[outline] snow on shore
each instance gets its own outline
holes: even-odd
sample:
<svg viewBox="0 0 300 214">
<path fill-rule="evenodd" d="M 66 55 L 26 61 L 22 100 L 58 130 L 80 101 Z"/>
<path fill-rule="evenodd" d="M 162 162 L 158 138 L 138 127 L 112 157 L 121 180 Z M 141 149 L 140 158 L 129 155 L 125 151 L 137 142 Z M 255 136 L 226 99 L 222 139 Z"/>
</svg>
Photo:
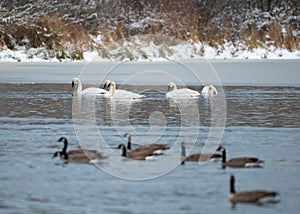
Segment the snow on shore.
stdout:
<svg viewBox="0 0 300 214">
<path fill-rule="evenodd" d="M 291 52 L 285 49 L 279 49 L 272 46 L 265 48 L 257 48 L 250 50 L 245 46 L 242 45 L 234 46 L 228 43 L 222 46 L 215 48 L 197 43 L 194 44 L 186 43 L 173 46 L 162 49 L 162 46 L 157 46 L 152 43 L 149 43 L 138 50 L 134 48 L 134 45 L 129 47 L 130 57 L 118 54 L 114 54 L 119 50 L 112 50 L 109 58 L 100 56 L 97 51 L 84 52 L 84 61 L 96 60 L 97 61 L 128 61 L 126 60 L 135 61 L 165 61 L 170 59 L 174 60 L 187 59 L 244 59 L 300 59 L 300 50 L 298 50 Z M 27 50 L 20 48 L 20 50 L 13 51 L 8 49 L 6 50 L 0 51 L 0 62 L 61 62 L 59 61 L 67 62 L 73 60 L 67 59 L 62 59 L 60 60 L 55 57 L 50 57 L 43 48 L 31 49 Z M 126 51 L 128 52 L 128 47 L 126 47 Z"/>
</svg>

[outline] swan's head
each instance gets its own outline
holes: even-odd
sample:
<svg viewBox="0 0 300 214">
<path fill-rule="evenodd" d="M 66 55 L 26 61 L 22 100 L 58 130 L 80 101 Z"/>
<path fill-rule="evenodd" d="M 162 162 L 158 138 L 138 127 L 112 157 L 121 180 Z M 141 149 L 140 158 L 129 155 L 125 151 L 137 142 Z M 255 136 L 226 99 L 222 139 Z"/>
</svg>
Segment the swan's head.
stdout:
<svg viewBox="0 0 300 214">
<path fill-rule="evenodd" d="M 103 89 L 108 90 L 112 81 L 108 80 L 106 80 L 105 85 L 104 83 Z"/>
<path fill-rule="evenodd" d="M 168 87 L 168 91 L 176 90 L 177 88 L 176 84 L 173 82 L 169 82 Z"/>
<path fill-rule="evenodd" d="M 78 83 L 79 81 L 79 79 L 75 77 L 75 78 L 72 79 L 72 88 L 74 88 L 75 83 Z"/>
<path fill-rule="evenodd" d="M 212 95 L 217 95 L 217 93 L 218 93 L 216 88 L 212 85 L 209 85 L 209 90 Z"/>
</svg>

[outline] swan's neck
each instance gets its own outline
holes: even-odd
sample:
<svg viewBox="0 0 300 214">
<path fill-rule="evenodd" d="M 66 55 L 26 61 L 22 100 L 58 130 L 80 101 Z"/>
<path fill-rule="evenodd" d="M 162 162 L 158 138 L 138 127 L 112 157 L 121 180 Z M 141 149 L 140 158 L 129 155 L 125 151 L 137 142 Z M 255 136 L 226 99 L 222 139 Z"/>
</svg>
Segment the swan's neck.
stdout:
<svg viewBox="0 0 300 214">
<path fill-rule="evenodd" d="M 127 149 L 131 150 L 132 149 L 131 146 L 131 136 L 128 136 L 128 138 Z"/>
<path fill-rule="evenodd" d="M 74 87 L 73 90 L 74 92 L 78 93 L 82 92 L 82 85 L 80 79 L 76 78 L 75 78 L 74 82 L 78 82 L 77 83 L 76 85 L 73 85 L 75 83 L 72 83 L 72 88 L 73 87 Z"/>
<path fill-rule="evenodd" d="M 177 90 L 177 86 L 173 84 L 171 85 L 169 85 L 168 90 L 168 92 L 171 92 Z"/>
<path fill-rule="evenodd" d="M 177 86 L 175 84 L 172 86 L 173 90 L 177 90 Z"/>
<path fill-rule="evenodd" d="M 112 81 L 110 84 L 110 87 L 109 92 L 112 94 L 110 95 L 115 95 L 116 86 Z"/>
<path fill-rule="evenodd" d="M 77 87 L 77 92 L 81 92 L 82 90 L 82 84 L 80 80 L 81 79 L 77 79 L 78 84 Z"/>
</svg>

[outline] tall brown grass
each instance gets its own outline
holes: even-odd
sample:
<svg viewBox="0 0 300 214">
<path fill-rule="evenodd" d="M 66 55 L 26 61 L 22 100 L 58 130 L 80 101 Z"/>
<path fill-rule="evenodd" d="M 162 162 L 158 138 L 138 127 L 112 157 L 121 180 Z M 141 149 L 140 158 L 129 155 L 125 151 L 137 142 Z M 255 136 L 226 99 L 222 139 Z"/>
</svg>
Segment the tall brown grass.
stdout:
<svg viewBox="0 0 300 214">
<path fill-rule="evenodd" d="M 290 51 L 300 49 L 300 37 L 293 32 L 297 30 L 297 26 L 275 22 L 268 25 L 265 29 L 261 29 L 254 24 L 247 26 L 238 26 L 233 27 L 231 21 L 226 19 L 218 23 L 213 22 L 214 15 L 201 4 L 201 1 L 181 0 L 167 0 L 162 2 L 154 0 L 144 0 L 142 5 L 139 1 L 120 1 L 113 8 L 104 6 L 100 3 L 94 10 L 92 7 L 85 10 L 80 11 L 80 15 L 87 16 L 93 13 L 97 14 L 94 19 L 81 19 L 81 21 L 73 21 L 63 18 L 66 10 L 60 12 L 52 13 L 31 19 L 26 20 L 26 24 L 21 24 L 16 21 L 11 23 L 0 23 L 3 27 L 5 33 L 0 36 L 0 49 L 6 46 L 11 49 L 15 49 L 19 46 L 24 46 L 28 48 L 36 48 L 43 47 L 61 58 L 68 53 L 61 50 L 70 50 L 75 53 L 79 53 L 86 50 L 97 49 L 105 56 L 110 55 L 106 49 L 110 45 L 114 45 L 119 46 L 118 41 L 122 41 L 132 36 L 151 34 L 166 36 L 172 36 L 183 41 L 200 42 L 215 47 L 222 46 L 227 41 L 232 41 L 232 33 L 237 34 L 234 39 L 244 44 L 250 49 L 272 45 L 279 48 L 285 48 Z M 102 36 L 102 43 L 95 45 L 91 39 L 90 34 L 94 35 L 99 34 Z M 144 24 L 139 28 L 132 28 L 131 24 L 135 22 L 140 22 Z M 217 1 L 208 1 L 212 4 Z M 285 32 L 281 29 L 285 28 Z"/>
</svg>

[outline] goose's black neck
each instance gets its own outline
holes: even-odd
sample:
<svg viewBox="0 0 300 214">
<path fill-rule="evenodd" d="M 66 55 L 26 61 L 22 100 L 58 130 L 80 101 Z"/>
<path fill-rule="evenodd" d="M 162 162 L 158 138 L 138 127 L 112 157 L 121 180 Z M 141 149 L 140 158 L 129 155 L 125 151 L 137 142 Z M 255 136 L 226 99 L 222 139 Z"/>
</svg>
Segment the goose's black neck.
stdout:
<svg viewBox="0 0 300 214">
<path fill-rule="evenodd" d="M 132 149 L 131 146 L 131 136 L 129 134 L 128 138 L 127 149 L 131 150 Z"/>
<path fill-rule="evenodd" d="M 226 163 L 226 152 L 225 148 L 223 148 L 222 155 L 222 163 Z"/>
<path fill-rule="evenodd" d="M 183 143 L 181 146 L 181 155 L 182 157 L 186 157 L 186 153 L 185 146 Z"/>
<path fill-rule="evenodd" d="M 67 153 L 63 153 L 62 151 L 61 156 L 64 158 L 62 159 L 68 160 L 68 154 Z"/>
<path fill-rule="evenodd" d="M 122 156 L 125 157 L 127 157 L 127 153 L 126 148 L 124 145 L 122 151 Z"/>
<path fill-rule="evenodd" d="M 63 141 L 64 145 L 64 146 L 62 150 L 62 154 L 65 154 L 63 155 L 67 154 L 67 150 L 68 142 L 66 138 L 65 137 Z"/>
<path fill-rule="evenodd" d="M 185 164 L 186 152 L 184 143 L 182 143 L 181 148 L 181 163 L 182 165 Z"/>
<path fill-rule="evenodd" d="M 230 193 L 235 193 L 235 188 L 234 184 L 235 180 L 234 181 L 234 176 L 231 176 L 230 181 Z"/>
</svg>

